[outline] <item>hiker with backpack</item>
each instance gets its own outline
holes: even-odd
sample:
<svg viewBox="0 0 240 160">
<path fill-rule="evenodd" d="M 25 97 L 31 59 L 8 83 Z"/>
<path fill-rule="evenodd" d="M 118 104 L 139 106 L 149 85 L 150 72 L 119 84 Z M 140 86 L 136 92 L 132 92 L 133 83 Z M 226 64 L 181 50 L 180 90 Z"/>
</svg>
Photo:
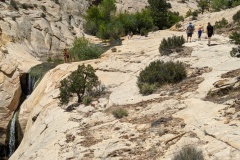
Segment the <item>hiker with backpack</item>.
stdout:
<svg viewBox="0 0 240 160">
<path fill-rule="evenodd" d="M 214 29 L 212 25 L 211 26 L 210 22 L 208 22 L 207 30 L 208 42 L 208 46 L 210 46 L 211 40 L 211 38 L 214 34 Z"/>
<path fill-rule="evenodd" d="M 192 36 L 194 29 L 194 27 L 191 22 L 190 22 L 188 26 L 187 27 L 186 31 L 187 35 L 187 43 L 189 38 L 190 42 L 191 42 Z"/>
</svg>

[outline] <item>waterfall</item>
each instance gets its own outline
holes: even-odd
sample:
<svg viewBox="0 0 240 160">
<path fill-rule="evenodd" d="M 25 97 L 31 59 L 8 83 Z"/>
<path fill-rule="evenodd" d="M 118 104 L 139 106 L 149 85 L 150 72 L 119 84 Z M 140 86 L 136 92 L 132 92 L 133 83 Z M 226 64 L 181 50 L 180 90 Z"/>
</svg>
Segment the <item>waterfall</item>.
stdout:
<svg viewBox="0 0 240 160">
<path fill-rule="evenodd" d="M 10 128 L 9 144 L 9 156 L 11 156 L 14 152 L 16 148 L 16 140 L 15 131 L 16 133 L 15 127 L 16 129 L 15 125 L 17 112 L 15 112 L 11 121 Z"/>
<path fill-rule="evenodd" d="M 36 83 L 37 77 L 34 77 L 29 74 L 28 75 L 28 81 L 27 92 L 27 96 L 29 96 L 31 94 L 34 89 Z"/>
</svg>

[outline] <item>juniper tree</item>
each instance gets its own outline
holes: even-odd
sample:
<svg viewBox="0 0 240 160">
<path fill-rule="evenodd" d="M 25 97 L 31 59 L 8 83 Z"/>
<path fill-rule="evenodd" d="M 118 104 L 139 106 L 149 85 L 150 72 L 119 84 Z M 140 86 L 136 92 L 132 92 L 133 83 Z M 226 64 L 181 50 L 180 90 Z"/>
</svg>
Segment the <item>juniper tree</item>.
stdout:
<svg viewBox="0 0 240 160">
<path fill-rule="evenodd" d="M 76 94 L 78 98 L 78 103 L 81 103 L 83 98 L 85 95 L 87 90 L 91 90 L 92 88 L 98 84 L 98 78 L 95 73 L 95 71 L 91 65 L 87 65 L 86 67 L 83 63 L 83 65 L 79 65 L 77 70 L 73 71 L 69 76 L 61 81 L 60 82 L 60 93 L 59 97 L 60 99 L 60 104 L 67 104 L 69 101 L 69 99 L 72 94 Z"/>
</svg>

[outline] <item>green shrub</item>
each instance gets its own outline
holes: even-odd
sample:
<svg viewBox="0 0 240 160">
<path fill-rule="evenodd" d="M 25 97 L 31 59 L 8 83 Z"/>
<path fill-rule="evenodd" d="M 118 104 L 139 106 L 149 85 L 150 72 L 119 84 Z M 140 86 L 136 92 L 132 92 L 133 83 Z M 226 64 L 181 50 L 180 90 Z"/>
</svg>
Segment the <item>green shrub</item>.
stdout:
<svg viewBox="0 0 240 160">
<path fill-rule="evenodd" d="M 41 13 L 40 17 L 45 18 L 46 16 L 46 14 L 45 13 Z"/>
<path fill-rule="evenodd" d="M 152 31 L 158 31 L 160 29 L 156 26 L 153 26 L 152 29 Z"/>
<path fill-rule="evenodd" d="M 92 101 L 92 97 L 88 96 L 84 96 L 82 100 L 82 103 L 85 105 L 91 104 L 89 103 Z"/>
<path fill-rule="evenodd" d="M 98 7 L 96 6 L 92 6 L 94 7 L 90 7 L 86 12 L 86 15 L 84 16 L 86 20 L 86 22 L 83 27 L 84 27 L 84 31 L 87 33 L 94 35 L 96 35 L 96 34 L 101 23 L 104 22 L 102 19 L 100 11 Z"/>
<path fill-rule="evenodd" d="M 209 9 L 209 1 L 207 0 L 201 0 L 197 1 L 199 9 L 201 10 L 202 14 L 203 14 L 206 9 Z"/>
<path fill-rule="evenodd" d="M 192 20 L 197 20 L 197 18 L 198 17 L 194 16 L 193 15 Z"/>
<path fill-rule="evenodd" d="M 166 39 L 164 38 L 161 42 L 159 49 L 160 54 L 163 55 L 168 55 L 172 53 L 174 51 L 172 50 L 182 46 L 185 42 L 185 38 L 184 40 L 183 36 L 172 36 L 174 37 L 170 37 Z"/>
<path fill-rule="evenodd" d="M 157 85 L 155 84 L 141 83 L 143 84 L 139 85 L 140 93 L 144 95 L 149 95 L 153 93 L 157 88 Z"/>
<path fill-rule="evenodd" d="M 29 77 L 31 77 L 31 82 L 28 82 L 30 86 L 31 89 L 33 90 L 38 84 L 43 77 L 47 72 L 48 71 L 54 68 L 55 66 L 56 68 L 56 64 L 52 63 L 43 63 L 32 67 L 29 72 Z M 31 90 L 30 92 L 32 92 Z"/>
<path fill-rule="evenodd" d="M 189 17 L 192 16 L 192 12 L 190 8 L 187 12 L 185 17 Z"/>
<path fill-rule="evenodd" d="M 196 10 L 192 12 L 190 8 L 186 14 L 186 17 L 191 17 L 189 16 L 197 17 L 198 16 L 198 12 Z"/>
<path fill-rule="evenodd" d="M 204 155 L 203 157 L 202 151 L 197 151 L 199 150 L 195 149 L 195 147 L 190 146 L 186 146 L 184 147 L 174 156 L 173 160 L 204 160 Z"/>
<path fill-rule="evenodd" d="M 197 17 L 198 17 L 198 12 L 197 11 L 193 11 L 192 14 L 192 16 Z"/>
<path fill-rule="evenodd" d="M 148 4 L 149 4 L 148 8 L 150 12 L 150 14 L 153 20 L 153 25 L 157 26 L 158 27 L 160 28 L 158 29 L 163 29 L 163 27 L 169 27 L 169 21 L 168 23 L 169 18 L 168 15 L 170 7 L 171 9 L 171 4 L 169 3 L 165 0 L 148 0 Z"/>
<path fill-rule="evenodd" d="M 223 28 L 228 24 L 228 21 L 224 18 L 221 19 L 223 20 L 217 21 L 215 23 L 214 28 L 218 29 Z"/>
<path fill-rule="evenodd" d="M 84 60 L 95 59 L 99 57 L 103 53 L 103 49 L 101 47 L 94 44 L 91 44 L 87 39 L 83 38 L 76 38 L 73 43 L 73 47 L 69 49 L 69 51 L 71 58 L 75 61 L 80 61 Z"/>
<path fill-rule="evenodd" d="M 166 25 L 168 26 L 166 27 L 170 27 L 179 22 L 184 19 L 183 18 L 183 17 L 179 15 L 179 12 L 173 12 L 169 11 L 168 13 L 168 17 Z"/>
<path fill-rule="evenodd" d="M 105 85 L 101 84 L 101 83 L 99 80 L 94 86 L 94 88 L 87 89 L 87 93 L 86 94 L 91 97 L 99 97 L 106 94 L 107 93 L 107 89 Z"/>
<path fill-rule="evenodd" d="M 240 1 L 233 1 L 232 3 L 232 7 L 236 7 L 236 6 L 240 5 Z"/>
<path fill-rule="evenodd" d="M 115 109 L 112 113 L 114 116 L 114 117 L 119 119 L 125 117 L 123 116 L 128 116 L 128 114 L 127 110 L 126 110 L 122 108 L 117 108 L 119 109 Z"/>
<path fill-rule="evenodd" d="M 73 94 L 77 94 L 78 99 L 78 103 L 81 103 L 83 99 L 84 95 L 85 97 L 86 95 L 87 90 L 90 90 L 94 88 L 94 86 L 96 86 L 98 82 L 98 78 L 95 73 L 95 71 L 91 65 L 87 65 L 86 67 L 83 63 L 83 65 L 79 65 L 77 70 L 73 71 L 69 76 L 61 81 L 60 82 L 60 93 L 59 97 L 61 106 L 63 104 L 68 104 L 69 100 L 72 95 Z"/>
<path fill-rule="evenodd" d="M 151 62 L 145 69 L 141 71 L 138 77 L 137 85 L 138 85 L 141 94 L 146 94 L 145 90 L 149 91 L 146 93 L 150 94 L 149 90 L 152 88 L 154 90 L 156 85 L 156 87 L 160 87 L 165 84 L 171 83 L 175 83 L 179 82 L 185 78 L 187 76 L 185 67 L 183 63 L 181 62 L 172 62 L 172 61 L 164 63 L 163 61 L 158 61 Z M 148 86 L 145 84 L 149 84 L 149 86 Z"/>
<path fill-rule="evenodd" d="M 25 3 L 23 3 L 22 6 L 23 9 L 27 10 L 28 8 L 27 4 Z"/>
<path fill-rule="evenodd" d="M 97 36 L 98 38 L 105 39 L 111 39 L 111 41 L 119 40 L 121 36 L 125 36 L 130 30 L 134 33 L 139 33 L 142 28 L 144 28 L 148 31 L 152 30 L 153 24 L 153 20 L 150 14 L 149 10 L 143 10 L 134 14 L 126 13 L 120 13 L 119 15 L 115 15 L 116 8 L 115 1 L 113 0 L 104 0 L 98 5 L 100 6 L 93 6 L 88 9 L 85 16 L 86 22 L 84 25 L 84 31 L 87 33 Z"/>
<path fill-rule="evenodd" d="M 240 58 L 240 46 L 236 47 L 231 49 L 233 50 L 230 51 L 230 55 L 233 57 L 235 57 Z"/>
<path fill-rule="evenodd" d="M 183 26 L 179 23 L 177 23 L 176 25 L 176 29 L 177 27 L 178 29 L 182 27 Z"/>
<path fill-rule="evenodd" d="M 18 10 L 18 8 L 17 4 L 15 0 L 10 0 L 10 5 L 13 9 Z"/>
<path fill-rule="evenodd" d="M 240 23 L 240 10 L 235 14 L 234 14 L 232 18 L 233 18 L 234 22 Z"/>
<path fill-rule="evenodd" d="M 139 33 L 141 30 L 142 29 L 146 30 L 146 32 L 150 31 L 152 29 L 153 25 L 153 18 L 152 18 L 149 10 L 145 9 L 145 10 L 140 11 L 142 12 L 138 12 L 134 15 L 136 23 L 136 27 L 137 27 L 136 29 Z"/>
<path fill-rule="evenodd" d="M 13 19 L 11 20 L 16 21 L 16 17 L 15 16 L 11 18 Z"/>
<path fill-rule="evenodd" d="M 44 10 L 42 11 L 46 12 L 46 7 L 43 5 L 40 6 L 41 10 Z"/>
<path fill-rule="evenodd" d="M 228 2 L 225 0 L 211 0 L 211 8 L 215 11 L 219 11 L 223 9 L 226 9 L 228 6 Z"/>
<path fill-rule="evenodd" d="M 148 34 L 148 32 L 146 28 L 141 28 L 140 33 L 141 36 L 147 36 Z"/>
<path fill-rule="evenodd" d="M 59 2 L 59 0 L 55 0 L 53 1 L 57 4 L 61 4 Z"/>
<path fill-rule="evenodd" d="M 136 14 L 122 13 L 121 13 L 116 17 L 123 25 L 123 27 L 125 31 L 125 36 L 126 34 L 127 36 L 128 32 L 133 31 L 131 32 L 136 33 L 137 31 L 137 23 Z"/>
<path fill-rule="evenodd" d="M 233 32 L 229 37 L 232 42 L 237 45 L 240 45 L 240 32 Z"/>
</svg>

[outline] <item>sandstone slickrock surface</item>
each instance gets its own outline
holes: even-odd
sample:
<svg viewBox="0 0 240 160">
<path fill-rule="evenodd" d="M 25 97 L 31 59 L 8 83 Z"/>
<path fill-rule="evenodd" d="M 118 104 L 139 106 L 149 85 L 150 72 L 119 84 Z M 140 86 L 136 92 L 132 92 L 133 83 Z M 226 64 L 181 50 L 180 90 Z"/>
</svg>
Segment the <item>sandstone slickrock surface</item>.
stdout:
<svg viewBox="0 0 240 160">
<path fill-rule="evenodd" d="M 84 159 L 105 160 L 130 159 L 149 159 L 170 160 L 177 151 L 184 145 L 193 145 L 202 150 L 206 159 L 213 160 L 219 159 L 224 160 L 240 160 L 239 120 L 240 108 L 239 98 L 222 103 L 215 103 L 204 99 L 216 82 L 223 80 L 222 75 L 240 68 L 240 59 L 230 57 L 229 52 L 234 45 L 230 43 L 228 38 L 220 35 L 215 35 L 212 39 L 212 46 L 207 46 L 207 40 L 198 41 L 195 34 L 192 43 L 186 43 L 185 46 L 193 48 L 192 52 L 178 56 L 177 52 L 169 56 L 160 56 L 158 49 L 161 39 L 174 35 L 185 35 L 185 32 L 159 31 L 151 33 L 146 37 L 134 35 L 131 40 L 124 39 L 122 46 L 116 46 L 116 53 L 110 50 L 103 54 L 100 59 L 59 65 L 47 73 L 29 98 L 22 104 L 19 118 L 25 133 L 22 143 L 9 160 L 16 160 L 37 159 L 41 160 L 56 159 Z M 34 1 L 21 1 L 21 3 L 33 4 L 33 9 L 8 12 L 1 12 L 4 21 L 0 19 L 1 28 L 6 34 L 2 34 L 1 49 L 0 55 L 1 59 L 0 85 L 3 86 L 13 82 L 17 91 L 20 81 L 15 83 L 14 78 L 18 78 L 20 73 L 27 71 L 29 67 L 39 63 L 37 56 L 44 57 L 46 52 L 56 53 L 57 49 L 69 45 L 74 37 L 82 34 L 81 28 L 82 22 L 81 16 L 79 16 L 88 4 L 87 1 L 72 1 L 63 4 L 63 1 L 59 0 L 60 4 L 48 0 Z M 97 74 L 102 83 L 108 88 L 110 93 L 87 106 L 75 104 L 75 96 L 72 100 L 70 106 L 58 106 L 59 85 L 60 81 L 73 71 L 81 63 L 90 64 L 97 70 Z M 154 94 L 147 96 L 140 95 L 136 83 L 139 72 L 151 62 L 159 59 L 166 61 L 182 61 L 188 65 L 188 78 L 179 84 L 165 86 Z M 126 109 L 130 115 L 119 120 L 114 117 L 111 112 L 118 107 Z M 211 18 L 218 13 L 208 14 L 203 15 L 199 23 L 205 23 L 209 20 L 215 21 Z M 126 8 L 135 11 L 129 4 L 119 0 L 118 3 L 124 4 L 122 9 Z M 0 9 L 6 9 L 8 2 L 0 5 Z M 236 9 L 222 14 L 231 16 Z M 175 1 L 169 1 L 173 4 L 179 4 Z M 193 3 L 188 1 L 182 5 Z M 75 7 L 74 2 L 79 3 Z M 9 73 L 13 78 L 9 79 Z M 42 12 L 46 15 L 44 19 Z"/>
<path fill-rule="evenodd" d="M 158 32 L 150 33 L 148 37 L 133 36 L 131 40 L 124 40 L 122 46 L 117 46 L 117 52 L 107 51 L 100 59 L 83 62 L 86 64 L 91 64 L 97 70 L 97 74 L 102 82 L 110 90 L 110 95 L 93 102 L 88 106 L 78 105 L 67 111 L 66 112 L 65 107 L 58 106 L 58 102 L 57 97 L 59 93 L 58 87 L 59 81 L 68 75 L 71 71 L 76 69 L 79 63 L 64 64 L 59 66 L 47 73 L 36 89 L 29 98 L 22 106 L 20 118 L 23 125 L 27 122 L 24 138 L 19 148 L 10 159 L 50 159 L 65 159 L 69 158 L 74 159 L 153 159 L 170 160 L 177 151 L 184 145 L 192 144 L 202 150 L 206 159 L 224 159 L 222 160 L 238 159 L 240 155 L 239 137 L 240 131 L 237 126 L 240 124 L 236 117 L 232 119 L 229 123 L 225 123 L 226 118 L 219 113 L 228 105 L 224 104 L 217 104 L 203 100 L 210 89 L 214 87 L 212 84 L 221 79 L 221 74 L 240 68 L 240 60 L 236 58 L 232 58 L 227 54 L 234 45 L 230 44 L 228 38 L 219 35 L 215 35 L 212 43 L 217 44 L 210 47 L 206 45 L 206 40 L 198 41 L 194 37 L 194 42 L 185 44 L 185 46 L 194 48 L 191 55 L 181 56 L 174 54 L 168 57 L 159 55 L 158 49 L 161 39 L 173 35 L 181 35 L 186 33 L 181 32 L 163 31 Z M 172 60 L 176 61 L 180 60 L 191 66 L 191 70 L 197 70 L 189 72 L 190 77 L 200 79 L 191 90 L 188 89 L 191 85 L 182 90 L 176 91 L 163 90 L 158 93 L 148 96 L 143 96 L 139 94 L 136 82 L 139 71 L 151 62 L 160 58 L 165 61 Z M 124 108 L 129 112 L 129 116 L 121 119 L 122 120 L 115 119 L 111 113 L 113 109 L 120 107 Z M 170 140 L 177 135 L 181 135 L 174 140 Z M 184 81 L 182 85 L 188 82 Z"/>
</svg>

